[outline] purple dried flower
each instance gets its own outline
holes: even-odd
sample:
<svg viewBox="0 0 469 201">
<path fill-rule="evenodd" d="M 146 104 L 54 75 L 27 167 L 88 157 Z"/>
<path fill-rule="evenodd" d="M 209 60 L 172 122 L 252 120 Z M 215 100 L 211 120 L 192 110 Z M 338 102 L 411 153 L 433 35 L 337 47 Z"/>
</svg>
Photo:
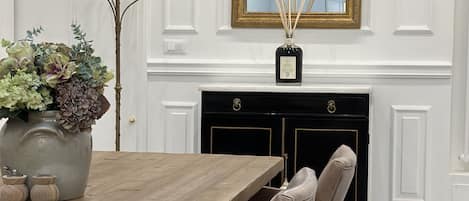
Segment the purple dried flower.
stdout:
<svg viewBox="0 0 469 201">
<path fill-rule="evenodd" d="M 91 128 L 91 126 L 95 124 L 95 120 L 100 118 L 107 109 L 103 107 L 102 101 L 103 97 L 99 91 L 76 77 L 72 77 L 69 81 L 57 84 L 57 102 L 60 110 L 57 118 L 60 125 L 69 132 L 78 132 L 81 130 Z"/>
</svg>

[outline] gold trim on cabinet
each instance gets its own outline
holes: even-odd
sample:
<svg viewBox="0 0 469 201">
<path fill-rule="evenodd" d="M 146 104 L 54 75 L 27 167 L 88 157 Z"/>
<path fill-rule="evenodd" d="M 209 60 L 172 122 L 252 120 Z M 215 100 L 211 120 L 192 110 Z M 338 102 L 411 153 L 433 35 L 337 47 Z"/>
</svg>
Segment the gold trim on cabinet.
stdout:
<svg viewBox="0 0 469 201">
<path fill-rule="evenodd" d="M 272 156 L 272 128 L 256 127 L 233 127 L 215 126 L 211 126 L 210 129 L 210 153 L 213 154 L 213 130 L 216 129 L 235 130 L 262 130 L 269 131 L 269 156 Z"/>
<path fill-rule="evenodd" d="M 298 138 L 298 131 L 303 131 L 322 132 L 326 131 L 327 132 L 333 131 L 337 132 L 341 131 L 342 132 L 352 132 L 355 134 L 356 146 L 354 151 L 358 154 L 359 146 L 359 131 L 356 129 L 318 129 L 300 128 L 295 128 L 295 137 L 294 156 L 294 173 L 298 172 L 297 171 L 297 158 Z M 357 168 L 355 172 L 355 201 L 358 201 L 358 196 L 357 198 L 358 192 L 358 178 L 357 171 L 358 167 L 358 163 L 357 161 L 356 168 Z"/>
<path fill-rule="evenodd" d="M 282 118 L 282 131 L 281 136 L 282 140 L 281 145 L 281 154 L 285 161 L 284 162 L 285 166 L 283 171 L 281 173 L 281 183 L 282 185 L 285 181 L 285 177 L 287 174 L 287 170 L 288 158 L 288 154 L 287 157 L 284 157 L 285 153 L 285 140 L 286 118 Z"/>
<path fill-rule="evenodd" d="M 347 0 L 347 7 L 345 13 L 303 13 L 298 23 L 298 28 L 340 28 L 357 29 L 361 27 L 361 0 Z M 279 15 L 278 13 L 264 13 L 254 12 L 248 13 L 246 0 L 232 0 L 232 27 L 249 28 L 280 28 L 282 27 Z"/>
</svg>

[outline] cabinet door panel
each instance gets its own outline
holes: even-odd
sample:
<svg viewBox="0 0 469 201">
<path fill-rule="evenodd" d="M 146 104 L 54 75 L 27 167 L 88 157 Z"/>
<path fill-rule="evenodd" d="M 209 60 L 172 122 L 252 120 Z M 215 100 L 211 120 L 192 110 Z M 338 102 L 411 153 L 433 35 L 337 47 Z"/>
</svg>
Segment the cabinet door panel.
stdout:
<svg viewBox="0 0 469 201">
<path fill-rule="evenodd" d="M 293 149 L 293 169 L 296 173 L 301 167 L 310 167 L 314 168 L 318 175 L 322 172 L 324 165 L 329 161 L 330 157 L 336 148 L 344 144 L 349 146 L 356 151 L 357 144 L 358 130 L 336 129 L 309 129 L 302 128 L 298 129 L 295 129 L 295 141 Z M 314 157 L 310 156 L 314 155 Z"/>
<path fill-rule="evenodd" d="M 281 136 L 281 122 L 278 118 L 266 115 L 222 115 L 218 114 L 214 115 L 209 115 L 205 114 L 202 119 L 202 153 L 225 154 L 250 155 L 269 156 L 281 156 L 281 145 L 283 144 Z M 271 186 L 280 187 L 283 181 L 283 179 L 284 172 L 276 176 L 270 183 Z"/>
<path fill-rule="evenodd" d="M 286 118 L 285 131 L 286 151 L 289 157 L 288 162 L 288 176 L 291 180 L 296 171 L 304 167 L 309 167 L 315 170 L 318 178 L 326 165 L 333 153 L 340 145 L 344 144 L 349 146 L 354 150 L 357 155 L 357 170 L 346 198 L 345 201 L 362 201 L 366 200 L 367 193 L 368 149 L 368 119 L 348 119 L 332 118 L 328 119 L 322 118 Z"/>
<path fill-rule="evenodd" d="M 281 156 L 281 141 L 280 128 L 277 119 L 267 116 L 247 116 L 225 115 L 206 115 L 203 117 L 202 140 L 202 153 L 230 154 L 251 155 L 270 156 Z"/>
<path fill-rule="evenodd" d="M 272 155 L 272 128 L 260 127 L 235 127 L 215 126 L 211 126 L 210 129 L 211 140 L 210 145 L 210 153 L 225 154 L 255 155 L 269 156 Z"/>
</svg>

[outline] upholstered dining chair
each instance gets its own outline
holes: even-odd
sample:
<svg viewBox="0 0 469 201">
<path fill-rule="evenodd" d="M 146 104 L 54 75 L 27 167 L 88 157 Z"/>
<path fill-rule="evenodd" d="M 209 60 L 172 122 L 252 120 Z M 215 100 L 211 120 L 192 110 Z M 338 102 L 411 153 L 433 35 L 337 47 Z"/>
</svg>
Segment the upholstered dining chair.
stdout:
<svg viewBox="0 0 469 201">
<path fill-rule="evenodd" d="M 356 167 L 357 159 L 356 155 L 351 148 L 345 145 L 341 145 L 334 153 L 325 167 L 320 176 L 318 182 L 318 187 L 315 201 L 343 201 L 347 193 L 354 175 Z"/>
<path fill-rule="evenodd" d="M 314 171 L 306 167 L 297 172 L 288 185 L 287 189 L 283 190 L 267 187 L 264 188 L 255 195 L 250 201 L 330 201 L 343 201 L 347 193 L 354 175 L 357 160 L 356 155 L 351 148 L 345 145 L 341 145 L 333 154 L 320 176 L 318 181 Z"/>
</svg>

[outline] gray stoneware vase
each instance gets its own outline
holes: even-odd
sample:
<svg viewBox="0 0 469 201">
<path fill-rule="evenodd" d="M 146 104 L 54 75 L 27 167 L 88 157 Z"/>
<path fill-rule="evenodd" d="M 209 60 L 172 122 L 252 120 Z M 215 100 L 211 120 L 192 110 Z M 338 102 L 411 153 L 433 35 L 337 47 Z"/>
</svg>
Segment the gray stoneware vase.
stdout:
<svg viewBox="0 0 469 201">
<path fill-rule="evenodd" d="M 17 169 L 20 173 L 33 176 L 38 175 L 53 175 L 57 177 L 57 183 L 60 193 L 60 200 L 66 200 L 78 198 L 83 196 L 86 188 L 90 166 L 92 150 L 92 146 L 91 129 L 77 133 L 69 133 L 62 129 L 56 122 L 56 111 L 47 111 L 43 112 L 31 112 L 27 122 L 17 119 L 9 119 L 4 127 L 0 131 L 0 165 Z M 31 190 L 31 178 L 28 178 L 27 184 Z"/>
</svg>

